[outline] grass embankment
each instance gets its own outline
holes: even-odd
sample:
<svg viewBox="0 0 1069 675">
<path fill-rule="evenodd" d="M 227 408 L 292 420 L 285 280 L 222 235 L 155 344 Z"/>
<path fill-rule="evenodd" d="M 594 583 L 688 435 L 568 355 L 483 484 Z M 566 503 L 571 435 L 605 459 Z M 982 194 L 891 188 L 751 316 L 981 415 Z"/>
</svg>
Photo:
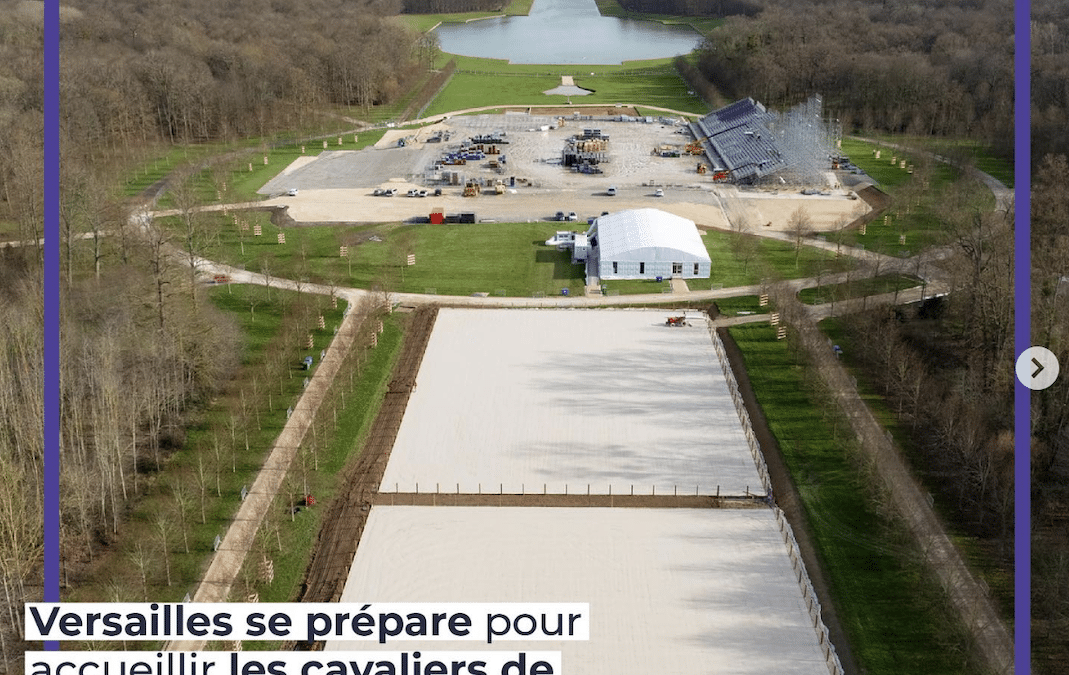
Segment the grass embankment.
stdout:
<svg viewBox="0 0 1069 675">
<path fill-rule="evenodd" d="M 137 196 L 160 180 L 167 177 L 182 167 L 190 167 L 200 162 L 229 153 L 247 151 L 250 157 L 239 165 L 244 166 L 249 160 L 254 160 L 254 172 L 258 164 L 262 165 L 262 154 L 272 155 L 287 148 L 299 148 L 300 144 L 292 139 L 340 134 L 352 128 L 352 124 L 344 120 L 340 114 L 323 118 L 330 121 L 318 126 L 282 133 L 269 137 L 240 139 L 236 141 L 163 146 L 156 151 L 146 152 L 149 157 L 131 169 L 122 188 L 125 196 Z M 312 141 L 307 143 L 309 150 L 314 150 L 314 146 L 321 149 L 321 142 Z M 217 187 L 213 185 L 209 194 L 213 201 Z M 352 140 L 350 130 L 347 142 Z M 277 164 L 274 168 L 277 174 Z"/>
<path fill-rule="evenodd" d="M 862 366 L 856 356 L 861 350 L 853 338 L 847 326 L 848 318 L 830 318 L 820 322 L 821 331 L 843 349 L 842 362 L 857 382 L 859 394 L 882 427 L 890 431 L 896 443 L 917 466 L 923 466 L 924 462 L 913 440 L 914 434 L 889 405 L 887 401 L 874 384 L 872 374 Z M 999 566 L 996 562 L 1001 556 L 989 554 L 983 550 L 986 544 L 977 538 L 952 529 L 948 533 L 973 570 L 978 573 L 991 590 L 1003 617 L 1011 621 L 1013 616 L 1014 580 L 1012 572 Z M 929 476 L 923 469 L 914 472 L 933 496 L 935 509 L 939 512 L 943 523 L 952 528 L 956 520 L 955 507 L 946 503 L 945 490 L 935 483 L 942 480 L 939 476 Z"/>
<path fill-rule="evenodd" d="M 597 104 L 636 103 L 700 115 L 708 112 L 708 108 L 696 95 L 688 93 L 688 86 L 676 71 L 671 59 L 626 62 L 620 65 L 563 65 L 511 64 L 503 60 L 463 56 L 456 56 L 457 70 L 447 86 L 427 108 L 423 116 L 429 117 L 458 110 L 488 106 L 531 106 L 536 105 L 565 106 L 570 104 Z M 560 85 L 562 75 L 572 76 L 577 86 L 590 90 L 591 94 L 580 96 L 547 95 L 543 93 Z M 446 54 L 440 57 L 441 65 L 454 56 Z"/>
<path fill-rule="evenodd" d="M 371 146 L 383 137 L 386 129 L 375 129 L 369 131 L 332 136 L 326 139 L 294 143 L 288 143 L 267 149 L 253 147 L 239 159 L 221 163 L 202 170 L 190 177 L 187 188 L 192 191 L 192 200 L 196 205 L 253 201 L 264 199 L 257 191 L 299 157 L 316 157 L 326 151 L 358 150 Z M 173 189 L 161 198 L 157 207 L 163 209 L 176 207 L 181 199 Z"/>
<path fill-rule="evenodd" d="M 632 12 L 623 8 L 617 0 L 595 0 L 599 11 L 602 16 L 655 21 L 667 25 L 682 25 L 689 26 L 702 35 L 706 35 L 715 28 L 723 24 L 724 20 L 710 17 L 686 16 Z"/>
<path fill-rule="evenodd" d="M 945 220 L 941 213 L 945 211 L 944 202 L 964 173 L 956 167 L 936 161 L 922 154 L 898 151 L 886 146 L 845 138 L 842 142 L 842 152 L 877 182 L 880 189 L 891 196 L 892 202 L 885 215 L 868 224 L 864 236 L 856 228 L 827 236 L 849 246 L 859 246 L 888 255 L 904 257 L 929 247 L 946 243 L 949 235 Z M 984 209 L 994 208 L 994 198 L 988 190 L 978 191 L 977 205 Z M 878 160 L 874 155 L 877 150 L 882 154 Z M 901 168 L 901 160 L 906 160 L 906 168 Z M 907 171 L 910 165 L 914 165 L 914 173 Z M 892 165 L 891 158 L 898 160 Z"/>
<path fill-rule="evenodd" d="M 720 315 L 728 317 L 756 314 L 765 314 L 771 312 L 771 307 L 768 303 L 764 306 L 760 306 L 760 299 L 758 295 L 748 295 L 744 296 L 738 296 L 731 298 L 718 299 L 714 303 Z"/>
<path fill-rule="evenodd" d="M 1013 161 L 997 155 L 992 147 L 975 140 L 956 138 L 933 137 L 916 135 L 896 135 L 878 134 L 874 136 L 881 142 L 927 151 L 939 155 L 963 166 L 971 166 L 992 176 L 1011 189 L 1014 184 L 1014 174 Z"/>
<path fill-rule="evenodd" d="M 64 601 L 177 601 L 194 590 L 211 557 L 214 537 L 224 534 L 240 504 L 241 488 L 252 484 L 264 460 L 287 420 L 287 411 L 301 395 L 308 372 L 300 370 L 302 358 L 311 355 L 318 364 L 320 351 L 327 347 L 342 316 L 344 303 L 333 309 L 328 298 L 259 287 L 229 286 L 210 289 L 210 300 L 238 324 L 243 339 L 241 365 L 223 391 L 203 409 L 195 412 L 183 435 L 173 441 L 178 447 L 162 461 L 159 472 L 150 459 L 141 461 L 139 488 L 141 497 L 122 522 L 113 542 L 91 561 L 85 581 L 65 589 Z M 313 348 L 305 349 L 304 336 L 313 335 Z M 326 328 L 317 328 L 318 315 L 323 315 Z"/>
<path fill-rule="evenodd" d="M 909 275 L 894 274 L 859 279 L 846 283 L 823 285 L 818 288 L 809 288 L 799 291 L 799 299 L 806 304 L 820 304 L 894 292 L 916 287 L 922 283 L 920 279 Z"/>
<path fill-rule="evenodd" d="M 761 323 L 729 329 L 744 355 L 748 375 L 800 495 L 840 619 L 863 673 L 936 673 L 969 672 L 961 636 L 951 610 L 935 580 L 921 566 L 905 534 L 889 520 L 874 499 L 875 490 L 854 452 L 846 422 L 838 418 L 835 406 L 817 391 L 817 375 L 799 362 L 786 341 L 776 341 L 773 327 Z"/>
</svg>

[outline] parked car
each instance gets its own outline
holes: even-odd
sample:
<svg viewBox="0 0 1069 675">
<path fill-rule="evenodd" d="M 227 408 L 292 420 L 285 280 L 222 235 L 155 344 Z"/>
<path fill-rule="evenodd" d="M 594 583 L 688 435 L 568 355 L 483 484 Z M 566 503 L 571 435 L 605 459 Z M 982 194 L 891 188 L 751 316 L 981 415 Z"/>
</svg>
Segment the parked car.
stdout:
<svg viewBox="0 0 1069 675">
<path fill-rule="evenodd" d="M 566 214 L 562 211 L 558 211 L 555 215 L 555 220 L 558 221 L 565 221 L 566 219 Z"/>
<path fill-rule="evenodd" d="M 566 220 L 571 221 L 577 221 L 578 219 L 577 213 L 573 211 L 574 212 L 569 212 L 568 216 L 567 216 Z"/>
<path fill-rule="evenodd" d="M 298 188 L 290 188 L 287 192 L 288 196 L 297 196 L 298 192 Z"/>
<path fill-rule="evenodd" d="M 664 195 L 664 190 L 658 187 L 655 191 L 654 196 L 657 197 L 663 197 Z"/>
<path fill-rule="evenodd" d="M 609 196 L 613 196 L 613 197 L 617 195 L 617 189 L 615 186 L 611 186 L 607 189 L 606 194 Z"/>
</svg>

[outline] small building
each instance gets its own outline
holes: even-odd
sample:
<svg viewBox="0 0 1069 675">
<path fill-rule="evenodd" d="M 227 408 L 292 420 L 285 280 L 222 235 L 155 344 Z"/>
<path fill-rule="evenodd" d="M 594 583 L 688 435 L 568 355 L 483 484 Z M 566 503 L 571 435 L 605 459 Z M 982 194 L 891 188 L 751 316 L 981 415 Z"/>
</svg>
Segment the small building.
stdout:
<svg viewBox="0 0 1069 675">
<path fill-rule="evenodd" d="M 694 222 L 685 218 L 653 208 L 643 208 L 618 212 L 597 218 L 587 233 L 590 249 L 588 257 L 588 276 L 607 279 L 710 278 L 711 260 Z"/>
</svg>

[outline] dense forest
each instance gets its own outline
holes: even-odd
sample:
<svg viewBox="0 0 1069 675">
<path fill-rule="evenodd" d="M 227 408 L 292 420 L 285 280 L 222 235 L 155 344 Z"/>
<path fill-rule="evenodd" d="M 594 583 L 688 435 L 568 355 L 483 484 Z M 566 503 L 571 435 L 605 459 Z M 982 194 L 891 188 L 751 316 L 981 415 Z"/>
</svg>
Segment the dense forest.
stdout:
<svg viewBox="0 0 1069 675">
<path fill-rule="evenodd" d="M 1033 564 L 1032 568 L 1033 632 L 1033 655 L 1036 672 L 1069 674 L 1065 635 L 1069 632 L 1069 444 L 1069 379 L 1064 374 L 1069 366 L 1069 254 L 1069 159 L 1069 19 L 1063 3 L 1053 0 L 1033 1 L 1032 50 L 1032 270 L 1032 343 L 1045 345 L 1058 356 L 1064 373 L 1050 389 L 1032 394 L 1033 460 Z"/>
<path fill-rule="evenodd" d="M 766 0 L 760 13 L 751 17 L 729 17 L 722 26 L 710 33 L 701 52 L 700 71 L 729 98 L 752 96 L 773 107 L 792 105 L 817 92 L 825 97 L 825 110 L 841 120 L 843 129 L 967 137 L 995 145 L 1005 157 L 1012 157 L 1013 119 L 1013 4 L 1005 0 L 990 0 L 980 7 L 937 1 L 904 4 L 869 1 L 855 2 Z"/>
</svg>

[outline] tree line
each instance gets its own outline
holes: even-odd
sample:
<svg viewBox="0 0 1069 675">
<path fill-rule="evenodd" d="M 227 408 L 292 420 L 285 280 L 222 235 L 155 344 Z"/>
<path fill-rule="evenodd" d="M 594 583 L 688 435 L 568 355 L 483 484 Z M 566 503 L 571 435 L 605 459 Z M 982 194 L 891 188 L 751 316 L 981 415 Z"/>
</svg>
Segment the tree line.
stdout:
<svg viewBox="0 0 1069 675">
<path fill-rule="evenodd" d="M 752 16 L 758 13 L 762 7 L 757 0 L 619 0 L 621 6 L 628 11 L 639 13 L 681 15 L 679 16 L 697 16 L 721 18 L 734 15 Z"/>
<path fill-rule="evenodd" d="M 825 109 L 841 121 L 844 129 L 968 137 L 994 145 L 1007 157 L 1012 156 L 1013 122 L 1013 4 L 1000 0 L 963 4 L 930 0 L 914 3 L 861 2 L 764 0 L 761 12 L 753 16 L 733 16 L 709 33 L 700 52 L 699 67 L 706 79 L 731 98 L 752 96 L 773 107 L 788 107 L 817 92 L 825 97 Z"/>
</svg>

